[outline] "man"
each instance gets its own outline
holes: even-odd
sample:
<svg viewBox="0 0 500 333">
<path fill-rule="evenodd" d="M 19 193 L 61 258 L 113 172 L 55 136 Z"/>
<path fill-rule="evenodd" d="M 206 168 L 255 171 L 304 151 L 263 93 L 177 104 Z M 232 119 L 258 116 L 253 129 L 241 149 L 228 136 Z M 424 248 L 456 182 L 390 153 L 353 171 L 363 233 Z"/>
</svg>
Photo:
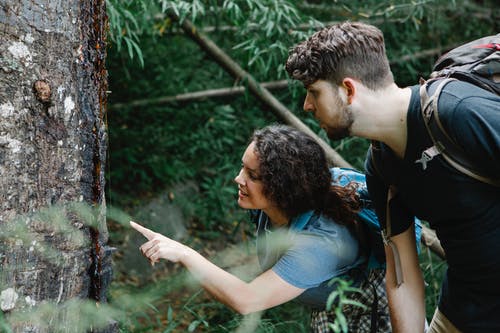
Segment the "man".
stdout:
<svg viewBox="0 0 500 333">
<path fill-rule="evenodd" d="M 448 269 L 442 285 L 440 301 L 430 325 L 430 332 L 500 332 L 500 188 L 477 181 L 459 172 L 439 156 L 427 162 L 425 170 L 421 159 L 423 150 L 433 146 L 421 115 L 419 86 L 400 88 L 395 84 L 385 51 L 383 35 L 376 27 L 362 23 L 346 22 L 323 29 L 295 47 L 290 53 L 285 67 L 292 78 L 302 81 L 307 91 L 303 110 L 313 113 L 330 138 L 335 140 L 348 136 L 357 136 L 381 142 L 376 153 L 369 152 L 366 162 L 367 182 L 380 220 L 385 222 L 388 193 L 392 196 L 389 207 L 392 236 L 386 246 L 387 269 L 386 282 L 394 332 L 423 332 L 425 319 L 424 286 L 415 246 L 413 216 L 428 221 L 436 231 L 446 252 Z M 475 161 L 494 174 L 500 172 L 500 97 L 467 83 L 453 80 L 444 87 L 439 99 L 439 116 L 448 133 Z M 399 261 L 401 270 L 396 272 L 395 261 Z M 397 251 L 391 250 L 390 241 Z"/>
</svg>

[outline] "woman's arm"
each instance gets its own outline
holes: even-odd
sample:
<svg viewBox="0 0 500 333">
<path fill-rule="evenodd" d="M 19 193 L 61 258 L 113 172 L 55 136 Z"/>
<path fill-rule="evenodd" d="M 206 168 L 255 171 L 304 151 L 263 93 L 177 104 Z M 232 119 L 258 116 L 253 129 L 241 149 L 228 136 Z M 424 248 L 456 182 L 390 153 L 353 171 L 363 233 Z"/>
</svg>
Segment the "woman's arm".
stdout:
<svg viewBox="0 0 500 333">
<path fill-rule="evenodd" d="M 212 263 L 190 247 L 180 243 L 135 223 L 131 221 L 130 225 L 149 240 L 140 247 L 141 251 L 153 264 L 161 259 L 182 263 L 198 281 L 199 280 L 203 288 L 219 301 L 242 314 L 246 314 L 270 308 L 293 299 L 300 295 L 305 290 L 296 287 L 286 282 L 270 269 L 256 278 L 252 282 L 248 283 L 229 273 Z"/>
</svg>

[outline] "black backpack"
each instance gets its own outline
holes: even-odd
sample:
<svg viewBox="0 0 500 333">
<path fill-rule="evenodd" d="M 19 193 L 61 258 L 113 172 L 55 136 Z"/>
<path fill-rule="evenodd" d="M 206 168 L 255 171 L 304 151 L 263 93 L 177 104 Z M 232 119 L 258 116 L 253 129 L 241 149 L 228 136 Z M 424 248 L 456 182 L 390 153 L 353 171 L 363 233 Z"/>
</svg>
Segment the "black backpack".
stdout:
<svg viewBox="0 0 500 333">
<path fill-rule="evenodd" d="M 466 81 L 500 96 L 500 34 L 475 40 L 451 50 L 439 58 L 435 64 L 429 80 L 421 82 L 420 96 L 421 100 L 421 108 L 427 130 L 433 142 L 433 146 L 423 151 L 421 157 L 417 162 L 422 164 L 424 171 L 427 163 L 435 156 L 440 155 L 452 166 L 459 171 L 473 178 L 494 186 L 500 187 L 500 176 L 496 174 L 490 174 L 468 157 L 466 152 L 452 140 L 439 120 L 438 107 L 438 99 L 441 91 L 445 85 L 454 80 Z M 433 93 L 429 95 L 429 85 L 436 80 L 441 80 Z"/>
</svg>

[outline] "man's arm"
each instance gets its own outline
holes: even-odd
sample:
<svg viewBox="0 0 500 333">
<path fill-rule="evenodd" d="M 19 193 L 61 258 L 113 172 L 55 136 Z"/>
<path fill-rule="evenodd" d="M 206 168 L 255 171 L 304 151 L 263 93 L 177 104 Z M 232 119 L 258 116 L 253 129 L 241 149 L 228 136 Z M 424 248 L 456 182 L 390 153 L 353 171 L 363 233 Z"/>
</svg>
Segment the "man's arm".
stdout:
<svg viewBox="0 0 500 333">
<path fill-rule="evenodd" d="M 422 274 L 419 267 L 416 246 L 415 233 L 412 213 L 406 209 L 404 203 L 400 201 L 400 197 L 396 196 L 392 201 L 391 218 L 391 231 L 392 235 L 391 240 L 398 250 L 401 264 L 403 283 L 397 288 L 395 265 L 391 246 L 385 246 L 386 262 L 386 288 L 393 332 L 416 332 L 420 333 L 424 332 L 425 314 L 424 289 Z M 383 227 L 386 223 L 386 211 L 389 187 L 379 173 L 380 166 L 375 166 L 375 159 L 370 155 L 373 151 L 369 150 L 365 164 L 367 186 L 380 222 Z M 393 170 L 388 170 L 389 175 Z"/>
<path fill-rule="evenodd" d="M 402 268 L 403 280 L 404 282 L 398 287 L 396 283 L 396 278 L 394 258 L 391 248 L 385 245 L 385 250 L 387 266 L 386 275 L 386 289 L 388 298 L 392 329 L 394 333 L 398 333 L 402 332 L 407 333 L 416 332 L 421 333 L 424 331 L 425 315 L 425 298 L 423 278 L 419 265 L 417 256 L 414 225 L 402 233 L 391 237 L 392 242 L 396 245 L 399 253 Z"/>
</svg>

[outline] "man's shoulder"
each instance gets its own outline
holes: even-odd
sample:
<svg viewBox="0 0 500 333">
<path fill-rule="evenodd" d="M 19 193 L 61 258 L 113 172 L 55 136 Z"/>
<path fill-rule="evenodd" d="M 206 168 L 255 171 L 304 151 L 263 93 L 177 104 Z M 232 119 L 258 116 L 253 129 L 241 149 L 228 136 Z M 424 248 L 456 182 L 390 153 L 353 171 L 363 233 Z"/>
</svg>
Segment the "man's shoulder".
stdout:
<svg viewBox="0 0 500 333">
<path fill-rule="evenodd" d="M 454 79 L 445 85 L 439 97 L 439 102 L 438 107 L 443 108 L 456 107 L 460 105 L 480 107 L 483 103 L 488 104 L 496 104 L 500 103 L 500 96 L 471 83 Z"/>
<path fill-rule="evenodd" d="M 483 123 L 488 123 L 492 124 L 497 123 L 500 118 L 500 96 L 467 82 L 459 81 L 453 81 L 445 86 L 438 99 L 438 110 L 439 118 L 443 125 L 457 141 L 461 141 L 462 136 L 469 134 L 473 131 L 477 131 L 477 133 L 482 133 L 483 129 Z"/>
</svg>

